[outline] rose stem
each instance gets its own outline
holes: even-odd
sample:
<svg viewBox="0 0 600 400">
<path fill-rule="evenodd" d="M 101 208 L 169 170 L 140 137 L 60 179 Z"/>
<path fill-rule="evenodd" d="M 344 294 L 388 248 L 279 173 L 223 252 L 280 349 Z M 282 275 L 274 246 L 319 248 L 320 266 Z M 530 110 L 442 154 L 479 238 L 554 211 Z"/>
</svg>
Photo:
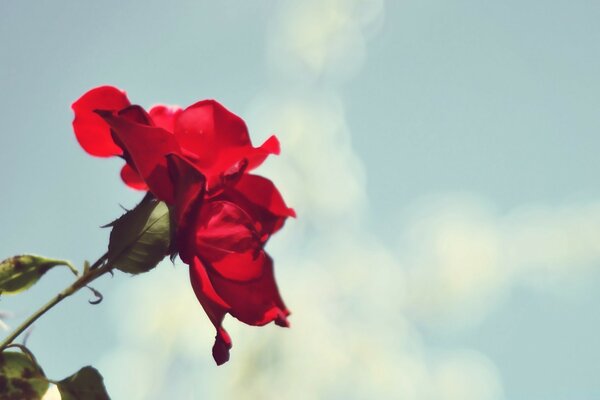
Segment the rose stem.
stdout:
<svg viewBox="0 0 600 400">
<path fill-rule="evenodd" d="M 100 276 L 112 270 L 113 266 L 109 263 L 102 265 L 107 260 L 107 253 L 105 253 L 89 268 L 87 272 L 53 298 L 29 317 L 7 337 L 0 343 L 0 351 L 2 350 L 10 344 L 24 331 L 39 318 L 64 299 L 70 296 Z"/>
</svg>

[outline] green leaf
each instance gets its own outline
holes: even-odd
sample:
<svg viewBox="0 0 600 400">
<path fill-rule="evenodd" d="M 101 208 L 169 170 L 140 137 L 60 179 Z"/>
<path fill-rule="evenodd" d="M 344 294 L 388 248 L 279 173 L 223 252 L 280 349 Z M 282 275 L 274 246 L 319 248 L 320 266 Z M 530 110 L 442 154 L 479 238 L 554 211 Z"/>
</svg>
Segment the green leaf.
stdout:
<svg viewBox="0 0 600 400">
<path fill-rule="evenodd" d="M 20 352 L 6 351 L 0 354 L 0 399 L 8 400 L 11 399 L 28 400 L 41 399 L 48 389 L 49 384 L 42 370 L 30 356 Z"/>
<path fill-rule="evenodd" d="M 110 224 L 112 228 L 108 250 L 108 262 L 112 263 L 117 269 L 134 274 L 146 272 L 153 268 L 168 254 L 171 238 L 171 224 L 168 208 L 165 203 L 146 197 L 138 206 Z"/>
<path fill-rule="evenodd" d="M 100 374 L 96 369 L 90 366 L 86 366 L 73 375 L 61 381 L 56 383 L 61 396 L 62 400 L 79 400 L 83 399 L 104 400 L 110 400 L 104 385 L 102 376 Z"/>
<path fill-rule="evenodd" d="M 50 269 L 57 266 L 67 266 L 75 275 L 79 275 L 77 271 L 69 261 L 52 259 L 34 255 L 18 255 L 1 261 L 0 264 L 0 293 L 17 293 L 29 288 L 33 285 Z"/>
</svg>

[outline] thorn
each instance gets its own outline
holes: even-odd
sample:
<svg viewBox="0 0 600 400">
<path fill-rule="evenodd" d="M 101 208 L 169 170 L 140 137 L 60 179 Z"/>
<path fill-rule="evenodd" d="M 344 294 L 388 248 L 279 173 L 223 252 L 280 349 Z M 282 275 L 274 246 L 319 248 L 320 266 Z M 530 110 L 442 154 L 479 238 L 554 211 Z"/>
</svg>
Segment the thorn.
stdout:
<svg viewBox="0 0 600 400">
<path fill-rule="evenodd" d="M 103 301 L 103 296 L 99 291 L 95 289 L 90 286 L 85 286 L 90 290 L 91 290 L 94 295 L 96 298 L 92 300 L 91 299 L 87 301 L 91 304 L 94 305 L 96 305 Z"/>
</svg>

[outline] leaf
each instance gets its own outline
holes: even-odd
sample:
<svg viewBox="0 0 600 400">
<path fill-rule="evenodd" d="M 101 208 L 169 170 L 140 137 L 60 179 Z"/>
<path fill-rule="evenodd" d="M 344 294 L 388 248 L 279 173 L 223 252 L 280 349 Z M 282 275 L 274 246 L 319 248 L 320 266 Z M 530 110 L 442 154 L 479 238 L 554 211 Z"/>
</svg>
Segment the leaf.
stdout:
<svg viewBox="0 0 600 400">
<path fill-rule="evenodd" d="M 73 375 L 61 381 L 56 383 L 62 400 L 78 400 L 82 399 L 105 400 L 111 400 L 105 388 L 101 374 L 94 368 L 90 366 L 86 366 Z"/>
<path fill-rule="evenodd" d="M 112 227 L 108 249 L 108 262 L 113 264 L 119 270 L 134 274 L 146 272 L 153 268 L 168 254 L 172 231 L 169 210 L 166 204 L 149 197 L 147 197 L 137 206 L 109 225 Z"/>
<path fill-rule="evenodd" d="M 34 255 L 18 255 L 1 261 L 0 264 L 0 293 L 5 294 L 5 293 L 14 294 L 29 288 L 35 284 L 47 271 L 56 266 L 66 266 L 77 276 L 78 272 L 69 261 L 52 259 Z"/>
<path fill-rule="evenodd" d="M 8 351 L 0 353 L 0 399 L 5 400 L 13 399 L 28 400 L 41 399 L 48 389 L 49 384 L 41 368 L 30 356 L 20 352 Z"/>
</svg>

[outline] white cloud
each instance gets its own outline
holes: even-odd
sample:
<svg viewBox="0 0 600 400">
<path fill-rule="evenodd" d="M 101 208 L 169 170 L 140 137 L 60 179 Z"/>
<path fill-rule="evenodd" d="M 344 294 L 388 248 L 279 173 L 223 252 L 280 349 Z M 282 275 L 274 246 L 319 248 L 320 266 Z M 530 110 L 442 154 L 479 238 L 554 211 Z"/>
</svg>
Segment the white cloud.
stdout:
<svg viewBox="0 0 600 400">
<path fill-rule="evenodd" d="M 435 392 L 434 398 L 441 400 L 487 400 L 500 398 L 503 394 L 501 384 L 498 380 L 498 372 L 495 367 L 490 361 L 479 354 L 471 351 L 455 351 L 445 356 L 443 361 L 436 367 L 434 372 Z"/>
<path fill-rule="evenodd" d="M 258 328 L 246 326 L 230 318 L 224 322 L 234 341 L 230 363 L 215 368 L 210 353 L 214 332 L 188 285 L 185 265 L 173 269 L 164 264 L 146 276 L 123 284 L 119 298 L 113 300 L 119 343 L 100 365 L 115 399 L 191 398 L 334 399 L 400 398 L 407 400 L 503 399 L 501 379 L 493 363 L 482 354 L 466 349 L 431 349 L 420 335 L 416 321 L 457 330 L 474 325 L 489 313 L 515 285 L 548 286 L 580 271 L 582 277 L 599 261 L 600 205 L 523 208 L 501 215 L 488 202 L 476 197 L 456 196 L 432 202 L 422 202 L 406 211 L 409 216 L 399 230 L 399 247 L 389 248 L 365 231 L 366 187 L 364 167 L 353 149 L 342 100 L 334 88 L 354 76 L 365 60 L 367 40 L 383 20 L 383 1 L 370 0 L 285 1 L 269 31 L 268 60 L 276 75 L 269 89 L 258 95 L 246 115 L 256 143 L 275 131 L 282 143 L 282 157 L 269 161 L 259 172 L 273 180 L 300 215 L 269 243 L 281 291 L 292 312 L 290 330 L 270 326 Z"/>
<path fill-rule="evenodd" d="M 344 82 L 354 76 L 360 69 L 365 60 L 367 36 L 377 30 L 383 18 L 383 0 L 308 0 L 304 1 L 285 1 L 269 32 L 268 51 L 268 58 L 271 68 L 280 78 L 290 82 L 314 83 L 319 78 L 323 84 L 335 84 Z"/>
<path fill-rule="evenodd" d="M 469 328 L 478 323 L 506 297 L 513 288 L 523 286 L 546 292 L 564 292 L 582 282 L 593 273 L 597 273 L 600 262 L 600 204 L 573 204 L 561 206 L 528 205 L 500 214 L 486 200 L 472 196 L 448 196 L 435 201 L 419 200 L 418 205 L 410 210 L 410 217 L 406 219 L 406 233 L 401 237 L 398 253 L 407 269 L 408 304 L 407 309 L 410 315 L 439 329 L 452 330 Z"/>
<path fill-rule="evenodd" d="M 346 123 L 342 105 L 338 96 L 313 90 L 293 94 L 267 93 L 259 97 L 253 104 L 250 111 L 250 121 L 253 131 L 267 133 L 276 132 L 282 143 L 283 156 L 279 159 L 270 160 L 261 171 L 280 186 L 288 202 L 296 207 L 301 219 L 309 218 L 316 222 L 327 220 L 354 220 L 366 204 L 365 174 L 362 162 L 352 150 L 350 135 Z"/>
</svg>

